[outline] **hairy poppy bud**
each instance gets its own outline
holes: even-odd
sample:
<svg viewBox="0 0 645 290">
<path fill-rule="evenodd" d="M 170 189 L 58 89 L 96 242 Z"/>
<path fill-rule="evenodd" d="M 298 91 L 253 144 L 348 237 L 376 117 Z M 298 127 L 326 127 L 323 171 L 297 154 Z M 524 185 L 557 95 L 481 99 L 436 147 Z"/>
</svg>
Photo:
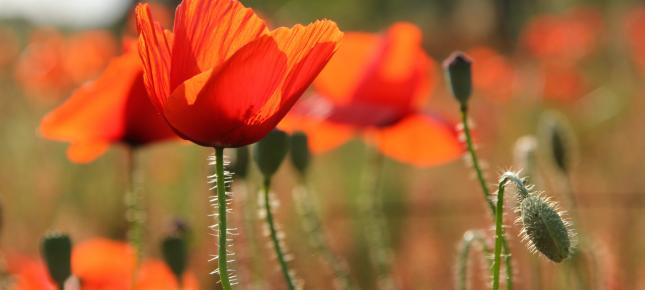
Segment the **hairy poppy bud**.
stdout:
<svg viewBox="0 0 645 290">
<path fill-rule="evenodd" d="M 520 204 L 520 219 L 523 226 L 522 232 L 523 238 L 529 243 L 529 247 L 540 252 L 549 259 L 555 262 L 560 262 L 569 257 L 572 252 L 572 241 L 574 236 L 568 225 L 557 211 L 553 203 L 538 195 L 531 195 L 522 200 Z"/>
<path fill-rule="evenodd" d="M 65 282 L 71 275 L 71 260 L 72 242 L 68 235 L 62 234 L 48 234 L 43 238 L 41 246 L 41 253 L 45 261 L 50 277 L 59 287 L 61 290 Z"/>
<path fill-rule="evenodd" d="M 245 179 L 248 173 L 249 153 L 248 146 L 244 146 L 236 149 L 235 159 L 233 163 L 231 168 L 235 178 Z"/>
<path fill-rule="evenodd" d="M 450 88 L 453 95 L 459 102 L 462 106 L 466 105 L 470 97 L 472 89 L 472 85 L 471 66 L 472 62 L 470 58 L 462 52 L 453 52 L 443 63 L 443 65 L 448 83 L 448 87 Z"/>
<path fill-rule="evenodd" d="M 302 175 L 304 175 L 308 167 L 310 159 L 310 153 L 308 145 L 308 139 L 307 135 L 302 132 L 296 132 L 291 135 L 290 142 L 290 153 L 291 161 L 296 170 Z"/>
<path fill-rule="evenodd" d="M 256 144 L 254 148 L 254 158 L 257 165 L 264 177 L 268 179 L 277 171 L 281 163 L 285 158 L 289 148 L 289 137 L 285 132 L 275 129 L 274 129 Z"/>
<path fill-rule="evenodd" d="M 179 234 L 175 234 L 167 237 L 163 240 L 162 245 L 162 251 L 163 257 L 165 262 L 169 267 L 179 283 L 181 285 L 182 276 L 185 271 L 187 263 L 187 251 L 186 242 L 184 236 Z"/>
</svg>

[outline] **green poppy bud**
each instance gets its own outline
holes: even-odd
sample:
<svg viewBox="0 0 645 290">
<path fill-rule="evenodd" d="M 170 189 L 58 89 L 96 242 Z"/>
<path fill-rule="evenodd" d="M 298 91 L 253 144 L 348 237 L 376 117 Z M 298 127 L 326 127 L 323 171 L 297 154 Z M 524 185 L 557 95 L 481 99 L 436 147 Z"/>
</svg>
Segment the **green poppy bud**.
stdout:
<svg viewBox="0 0 645 290">
<path fill-rule="evenodd" d="M 564 117 L 557 113 L 549 112 L 542 115 L 540 121 L 540 136 L 548 155 L 552 159 L 554 164 L 561 172 L 565 173 L 569 172 L 572 164 L 573 154 L 573 147 L 574 139 L 572 131 L 573 131 Z"/>
<path fill-rule="evenodd" d="M 453 95 L 463 107 L 467 104 L 472 92 L 472 83 L 471 68 L 472 60 L 462 52 L 454 52 L 443 62 L 443 66 L 448 83 L 448 87 L 450 88 Z"/>
<path fill-rule="evenodd" d="M 530 248 L 538 251 L 552 261 L 559 263 L 570 256 L 572 252 L 572 241 L 574 236 L 568 225 L 557 211 L 554 204 L 540 196 L 536 195 L 531 195 L 522 200 L 520 204 L 520 220 L 523 226 L 522 231 L 523 239 L 527 240 Z"/>
<path fill-rule="evenodd" d="M 165 262 L 169 267 L 179 283 L 181 284 L 182 276 L 186 269 L 188 253 L 185 238 L 181 235 L 171 235 L 164 239 L 162 243 L 162 251 L 163 257 Z"/>
<path fill-rule="evenodd" d="M 289 145 L 289 137 L 285 132 L 275 129 L 266 136 L 255 145 L 254 150 L 254 158 L 258 167 L 265 178 L 271 178 L 277 171 L 280 165 L 288 153 Z"/>
<path fill-rule="evenodd" d="M 302 132 L 296 132 L 291 135 L 290 142 L 290 153 L 291 161 L 294 167 L 301 175 L 305 175 L 307 169 L 309 164 L 310 158 L 310 153 L 308 143 L 308 139 L 307 135 Z"/>
<path fill-rule="evenodd" d="M 236 149 L 235 159 L 232 165 L 231 169 L 234 174 L 233 177 L 243 179 L 247 177 L 248 172 L 249 154 L 249 150 L 247 146 L 243 146 Z"/>
<path fill-rule="evenodd" d="M 72 275 L 71 270 L 71 260 L 72 242 L 68 235 L 60 234 L 48 234 L 43 238 L 41 246 L 41 253 L 46 264 L 50 277 L 59 287 L 61 290 L 66 280 Z"/>
</svg>

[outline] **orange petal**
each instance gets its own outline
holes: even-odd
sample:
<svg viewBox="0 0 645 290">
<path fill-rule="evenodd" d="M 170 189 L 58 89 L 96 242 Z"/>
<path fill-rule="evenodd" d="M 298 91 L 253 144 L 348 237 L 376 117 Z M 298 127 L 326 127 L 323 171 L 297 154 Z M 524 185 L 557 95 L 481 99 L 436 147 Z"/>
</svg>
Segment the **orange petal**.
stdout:
<svg viewBox="0 0 645 290">
<path fill-rule="evenodd" d="M 278 128 L 291 133 L 300 131 L 305 133 L 308 137 L 309 146 L 312 153 L 317 154 L 321 154 L 332 150 L 344 144 L 355 135 L 355 130 L 348 126 L 329 122 L 319 119 L 311 118 L 298 114 L 290 113 L 278 124 Z"/>
<path fill-rule="evenodd" d="M 88 163 L 96 159 L 106 151 L 109 147 L 111 143 L 99 142 L 95 143 L 71 143 L 67 150 L 67 155 L 69 159 L 73 162 L 78 163 Z"/>
<path fill-rule="evenodd" d="M 250 9 L 243 6 L 239 1 L 233 0 L 185 0 L 177 7 L 174 30 L 175 40 L 172 53 L 171 82 L 171 91 L 188 79 L 202 72 L 221 65 L 239 49 L 248 43 L 257 38 L 267 30 L 264 21 L 260 18 Z"/>
<path fill-rule="evenodd" d="M 454 126 L 426 115 L 416 114 L 408 117 L 402 120 L 395 125 L 377 130 L 370 136 L 373 140 L 380 151 L 385 155 L 398 161 L 420 167 L 428 167 L 443 164 L 460 158 L 464 152 L 464 148 L 462 144 L 458 139 Z"/>
<path fill-rule="evenodd" d="M 161 261 L 148 261 L 142 265 L 137 277 L 134 289 L 137 290 L 174 290 L 179 289 L 177 281 L 173 274 L 165 263 Z M 195 290 L 199 289 L 196 277 L 193 273 L 187 272 L 183 275 L 183 281 L 181 289 L 188 290 Z"/>
<path fill-rule="evenodd" d="M 287 58 L 279 49 L 272 37 L 263 36 L 243 47 L 221 67 L 215 71 L 207 71 L 188 80 L 175 90 L 169 100 L 164 112 L 167 119 L 173 127 L 181 136 L 198 144 L 206 146 L 240 146 L 252 143 L 258 140 L 272 128 L 257 131 L 254 126 L 263 125 L 265 120 L 258 118 L 260 111 L 271 96 L 278 93 L 278 88 L 286 73 Z"/>
<path fill-rule="evenodd" d="M 172 35 L 163 31 L 160 25 L 153 19 L 149 4 L 144 3 L 137 5 L 135 10 L 137 22 L 137 26 L 140 33 L 139 38 L 139 52 L 144 71 L 144 78 L 147 89 L 151 97 L 152 104 L 156 106 L 158 111 L 161 112 L 166 99 L 171 93 L 169 77 L 170 73 L 172 42 L 173 44 Z"/>
<path fill-rule="evenodd" d="M 136 258 L 134 250 L 126 243 L 102 239 L 95 239 L 81 243 L 74 247 L 72 255 L 72 272 L 81 280 L 84 289 L 88 288 L 105 289 L 130 289 L 132 278 L 136 264 Z M 98 288 L 99 285 L 105 288 Z"/>
<path fill-rule="evenodd" d="M 122 136 L 124 129 L 124 119 L 125 107 L 132 85 L 141 75 L 141 69 L 135 52 L 114 59 L 99 79 L 80 88 L 62 105 L 44 117 L 40 127 L 40 132 L 47 138 L 57 140 L 73 142 L 106 141 L 118 141 Z"/>
<path fill-rule="evenodd" d="M 367 65 L 377 52 L 377 48 L 379 43 L 379 36 L 366 33 L 351 32 L 345 34 L 340 45 L 338 50 L 315 80 L 314 85 L 317 91 L 323 96 L 329 99 L 336 104 L 340 104 L 349 102 L 357 85 L 365 71 Z"/>
</svg>

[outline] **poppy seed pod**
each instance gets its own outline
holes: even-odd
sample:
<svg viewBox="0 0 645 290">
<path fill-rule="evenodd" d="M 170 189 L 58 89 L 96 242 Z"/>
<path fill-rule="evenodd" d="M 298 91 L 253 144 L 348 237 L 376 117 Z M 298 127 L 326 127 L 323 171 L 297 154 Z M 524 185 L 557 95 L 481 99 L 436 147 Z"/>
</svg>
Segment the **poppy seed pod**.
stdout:
<svg viewBox="0 0 645 290">
<path fill-rule="evenodd" d="M 290 153 L 291 161 L 296 170 L 302 175 L 305 174 L 309 164 L 311 155 L 309 149 L 308 143 L 308 139 L 307 135 L 302 132 L 296 132 L 291 135 L 290 142 Z"/>
<path fill-rule="evenodd" d="M 185 238 L 181 235 L 171 235 L 163 240 L 162 245 L 162 252 L 165 263 L 168 265 L 172 272 L 175 276 L 179 284 L 181 284 L 182 276 L 185 271 L 187 263 L 187 250 Z"/>
<path fill-rule="evenodd" d="M 249 154 L 249 150 L 247 146 L 243 146 L 236 149 L 235 159 L 232 165 L 231 169 L 234 174 L 234 178 L 239 178 L 243 179 L 247 177 L 248 172 Z"/>
<path fill-rule="evenodd" d="M 554 204 L 540 196 L 535 195 L 531 195 L 522 200 L 520 204 L 520 220 L 523 226 L 522 233 L 523 239 L 528 241 L 529 247 L 540 252 L 550 260 L 558 263 L 569 257 L 572 252 L 572 241 L 574 236 L 568 225 L 557 211 Z"/>
<path fill-rule="evenodd" d="M 71 262 L 72 242 L 68 235 L 61 234 L 48 234 L 43 238 L 41 246 L 41 253 L 45 261 L 50 277 L 62 290 L 62 285 L 64 285 L 66 280 L 71 276 Z"/>
<path fill-rule="evenodd" d="M 263 176 L 267 179 L 271 178 L 277 171 L 281 163 L 287 155 L 289 147 L 289 137 L 285 132 L 275 129 L 274 129 L 254 146 L 254 159 Z"/>
<path fill-rule="evenodd" d="M 462 52 L 454 52 L 444 61 L 443 65 L 448 83 L 448 85 L 453 95 L 459 102 L 462 106 L 466 105 L 470 97 L 472 90 L 472 81 L 471 68 L 472 60 Z"/>
</svg>

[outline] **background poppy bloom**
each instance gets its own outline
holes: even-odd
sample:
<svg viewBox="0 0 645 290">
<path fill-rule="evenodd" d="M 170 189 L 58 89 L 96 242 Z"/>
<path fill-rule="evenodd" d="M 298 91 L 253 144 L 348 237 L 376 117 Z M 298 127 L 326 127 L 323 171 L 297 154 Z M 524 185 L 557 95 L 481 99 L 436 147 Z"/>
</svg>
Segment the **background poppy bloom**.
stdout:
<svg viewBox="0 0 645 290">
<path fill-rule="evenodd" d="M 421 31 L 413 24 L 401 22 L 393 25 L 382 35 L 357 32 L 347 33 L 339 50 L 314 82 L 314 86 L 318 94 L 305 102 L 301 103 L 280 127 L 288 131 L 303 130 L 309 135 L 312 152 L 321 152 L 332 149 L 348 140 L 357 130 L 368 132 L 369 139 L 385 154 L 394 159 L 419 166 L 427 166 L 454 160 L 462 155 L 463 149 L 458 139 L 453 125 L 436 117 L 420 113 L 421 109 L 435 84 L 437 78 L 433 60 L 427 56 L 421 45 L 422 37 Z"/>
<path fill-rule="evenodd" d="M 135 49 L 127 49 L 126 53 L 113 59 L 107 68 L 97 80 L 83 86 L 76 91 L 66 102 L 43 118 L 40 129 L 44 137 L 55 140 L 70 142 L 68 157 L 75 162 L 88 162 L 93 160 L 105 151 L 110 144 L 120 142 L 134 147 L 154 142 L 177 137 L 155 111 L 147 95 L 143 82 L 143 72 Z"/>
<path fill-rule="evenodd" d="M 140 3 L 136 9 L 138 27 L 140 32 L 139 49 L 144 66 L 146 86 L 157 109 L 179 135 L 200 145 L 214 147 L 237 147 L 256 142 L 272 130 L 297 100 L 333 54 L 342 35 L 334 22 L 325 20 L 315 22 L 306 26 L 297 25 L 291 28 L 280 28 L 270 31 L 266 27 L 265 22 L 252 11 L 237 1 L 223 0 L 185 0 L 177 8 L 173 34 L 165 30 L 152 18 L 149 5 Z"/>
</svg>

